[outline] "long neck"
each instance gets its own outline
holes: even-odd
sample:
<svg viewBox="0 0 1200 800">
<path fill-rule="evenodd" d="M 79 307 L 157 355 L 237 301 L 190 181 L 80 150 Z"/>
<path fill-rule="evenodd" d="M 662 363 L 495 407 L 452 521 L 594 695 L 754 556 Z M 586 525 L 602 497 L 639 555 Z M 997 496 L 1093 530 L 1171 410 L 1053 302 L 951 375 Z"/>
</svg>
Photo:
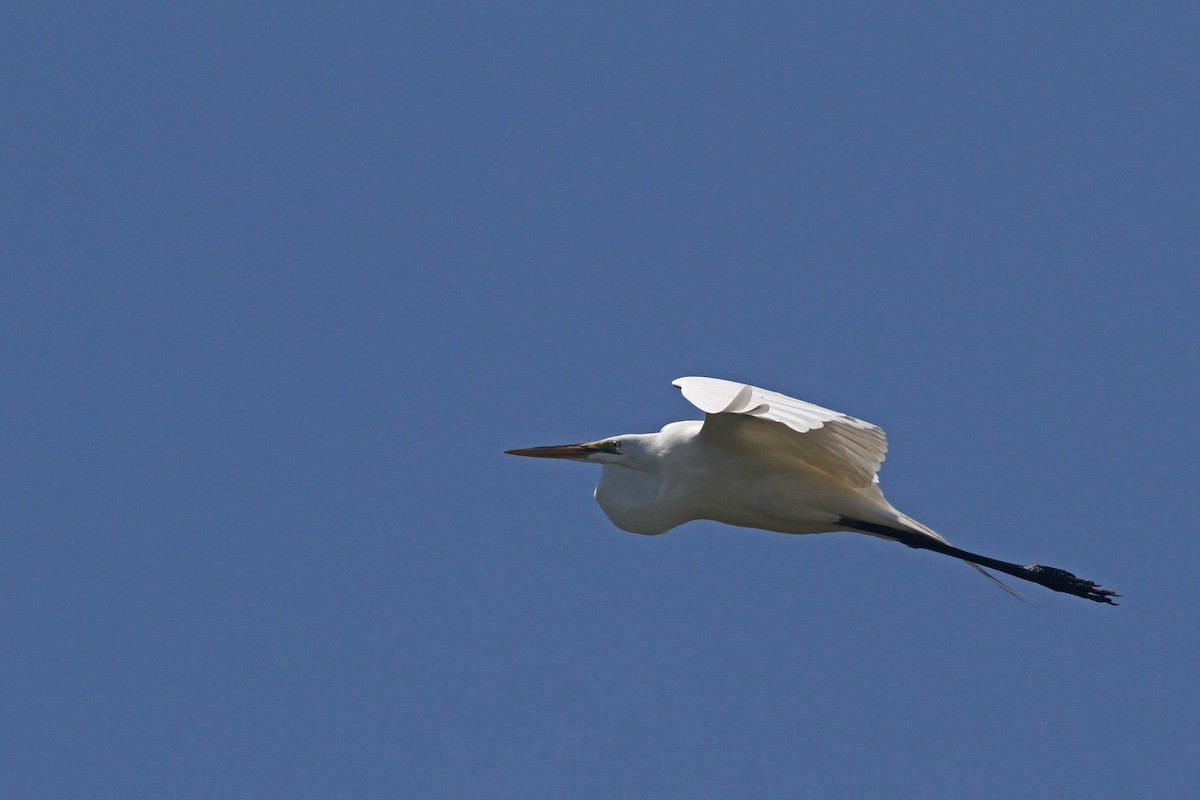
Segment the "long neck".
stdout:
<svg viewBox="0 0 1200 800">
<path fill-rule="evenodd" d="M 661 533 L 677 524 L 661 518 L 654 507 L 660 495 L 662 479 L 657 470 L 643 470 L 615 464 L 607 464 L 602 469 L 600 479 L 595 492 L 595 499 L 612 523 L 623 530 L 647 535 Z"/>
</svg>

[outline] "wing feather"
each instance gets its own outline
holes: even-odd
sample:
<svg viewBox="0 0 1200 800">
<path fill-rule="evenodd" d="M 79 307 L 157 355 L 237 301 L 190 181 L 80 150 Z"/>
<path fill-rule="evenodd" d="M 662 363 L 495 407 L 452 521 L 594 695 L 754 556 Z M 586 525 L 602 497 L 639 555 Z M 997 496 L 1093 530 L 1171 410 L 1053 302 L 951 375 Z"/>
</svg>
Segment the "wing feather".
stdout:
<svg viewBox="0 0 1200 800">
<path fill-rule="evenodd" d="M 781 455 L 799 458 L 807 465 L 846 485 L 857 488 L 877 483 L 877 473 L 887 453 L 886 435 L 882 429 L 868 422 L 778 393 L 731 381 L 702 377 L 685 377 L 674 381 L 688 401 L 707 414 L 702 431 L 712 429 L 730 431 L 737 424 L 740 435 L 754 438 L 756 446 L 769 446 Z M 762 424 L 747 423 L 754 419 Z"/>
</svg>

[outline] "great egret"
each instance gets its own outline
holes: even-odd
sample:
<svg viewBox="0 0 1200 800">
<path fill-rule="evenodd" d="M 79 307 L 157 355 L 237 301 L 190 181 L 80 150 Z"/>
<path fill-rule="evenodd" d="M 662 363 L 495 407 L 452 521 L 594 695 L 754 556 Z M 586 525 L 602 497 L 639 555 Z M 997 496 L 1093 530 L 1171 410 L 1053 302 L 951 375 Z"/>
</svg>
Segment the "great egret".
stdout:
<svg viewBox="0 0 1200 800">
<path fill-rule="evenodd" d="M 635 533 L 655 536 L 690 520 L 709 519 L 733 525 L 794 534 L 848 531 L 868 534 L 962 559 L 978 569 L 986 567 L 1069 594 L 1113 605 L 1115 593 L 1060 569 L 1040 565 L 1022 566 L 954 548 L 937 533 L 890 506 L 879 488 L 877 472 L 888 448 L 883 429 L 850 416 L 780 394 L 731 381 L 701 377 L 683 377 L 674 382 L 685 398 L 705 413 L 705 419 L 670 423 L 658 433 L 623 435 L 577 444 L 510 450 L 513 455 L 578 460 L 603 465 L 594 498 L 616 527 Z"/>
</svg>

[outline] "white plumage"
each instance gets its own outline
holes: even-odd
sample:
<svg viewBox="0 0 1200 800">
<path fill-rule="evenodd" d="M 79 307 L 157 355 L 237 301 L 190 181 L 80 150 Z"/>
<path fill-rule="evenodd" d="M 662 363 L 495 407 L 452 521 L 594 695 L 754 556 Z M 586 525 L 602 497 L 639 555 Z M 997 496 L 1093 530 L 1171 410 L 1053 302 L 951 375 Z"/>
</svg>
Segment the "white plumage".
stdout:
<svg viewBox="0 0 1200 800">
<path fill-rule="evenodd" d="M 887 440 L 883 429 L 862 420 L 781 394 L 726 380 L 698 377 L 685 377 L 673 381 L 686 399 L 706 414 L 706 425 L 720 424 L 720 414 L 739 414 L 778 424 L 760 426 L 763 443 L 793 454 L 808 466 L 826 473 L 832 479 L 850 486 L 861 486 L 878 482 L 877 473 L 887 453 Z"/>
<path fill-rule="evenodd" d="M 877 474 L 888 450 L 885 432 L 871 423 L 775 392 L 732 381 L 701 377 L 684 377 L 674 382 L 686 399 L 706 414 L 704 420 L 669 423 L 659 433 L 622 435 L 580 444 L 510 450 L 515 455 L 587 461 L 603 465 L 595 496 L 608 518 L 621 529 L 647 535 L 659 534 L 691 520 L 703 519 L 791 534 L 804 534 L 848 530 L 899 541 L 911 547 L 933 550 L 1088 599 L 1111 604 L 1114 593 L 1064 571 L 1039 565 L 1021 566 L 952 548 L 940 535 L 891 506 L 879 488 Z"/>
</svg>

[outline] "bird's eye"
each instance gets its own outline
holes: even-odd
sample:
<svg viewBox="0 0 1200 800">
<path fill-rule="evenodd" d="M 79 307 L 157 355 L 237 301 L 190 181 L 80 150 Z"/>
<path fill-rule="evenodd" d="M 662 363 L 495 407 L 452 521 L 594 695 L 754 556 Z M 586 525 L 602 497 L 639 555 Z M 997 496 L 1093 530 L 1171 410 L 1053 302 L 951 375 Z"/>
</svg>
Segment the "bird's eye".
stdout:
<svg viewBox="0 0 1200 800">
<path fill-rule="evenodd" d="M 613 440 L 609 442 L 609 446 L 612 452 L 619 453 L 621 449 L 621 442 Z"/>
</svg>

